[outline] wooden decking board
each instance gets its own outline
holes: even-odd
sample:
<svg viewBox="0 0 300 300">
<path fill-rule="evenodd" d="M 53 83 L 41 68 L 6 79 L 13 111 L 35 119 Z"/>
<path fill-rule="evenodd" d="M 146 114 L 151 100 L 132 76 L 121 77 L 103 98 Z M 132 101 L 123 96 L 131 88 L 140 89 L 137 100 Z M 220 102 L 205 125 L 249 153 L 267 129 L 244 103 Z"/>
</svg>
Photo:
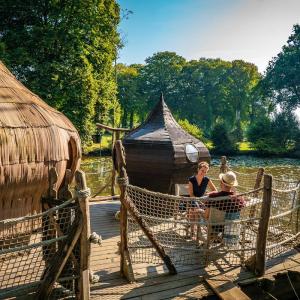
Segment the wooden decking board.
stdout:
<svg viewBox="0 0 300 300">
<path fill-rule="evenodd" d="M 223 275 L 219 275 L 208 279 L 205 279 L 206 281 L 213 290 L 221 299 L 226 300 L 231 300 L 235 299 L 244 300 L 250 300 L 250 298 L 240 290 L 240 288 L 236 286 L 233 282 Z"/>
<path fill-rule="evenodd" d="M 166 291 L 171 289 L 184 287 L 192 285 L 196 286 L 200 283 L 201 279 L 197 276 L 194 276 L 165 282 L 162 282 L 158 280 L 150 285 L 147 284 L 147 282 L 143 283 L 143 282 L 134 283 L 130 285 L 126 284 L 127 285 L 116 286 L 100 290 L 93 294 L 103 295 L 112 294 L 116 294 L 125 295 L 122 297 L 129 298 L 133 298 L 142 296 L 145 297 L 145 295 L 152 294 L 158 292 Z M 135 287 L 135 289 L 132 288 Z"/>
<path fill-rule="evenodd" d="M 159 264 L 152 266 L 148 264 L 133 264 L 137 282 L 129 285 L 126 280 L 120 277 L 120 257 L 118 253 L 118 242 L 120 241 L 119 230 L 119 223 L 114 217 L 114 213 L 119 209 L 119 203 L 115 201 L 102 201 L 99 203 L 94 202 L 90 204 L 91 216 L 91 230 L 101 235 L 103 240 L 102 245 L 92 245 L 91 267 L 94 273 L 101 276 L 101 281 L 91 287 L 91 299 L 111 300 L 116 299 L 129 299 L 133 300 L 142 299 L 198 299 L 213 293 L 203 279 L 203 276 L 210 277 L 222 274 L 231 279 L 236 284 L 241 281 L 253 278 L 253 274 L 240 267 L 233 267 L 226 265 L 226 257 L 215 262 L 205 269 L 197 265 L 177 266 L 178 274 L 173 276 L 168 275 L 166 268 Z M 277 258 L 267 262 L 266 277 L 271 276 L 278 272 L 284 271 L 287 269 L 296 269 L 300 268 L 300 254 L 295 250 L 287 254 L 288 259 L 282 265 L 282 258 Z"/>
</svg>

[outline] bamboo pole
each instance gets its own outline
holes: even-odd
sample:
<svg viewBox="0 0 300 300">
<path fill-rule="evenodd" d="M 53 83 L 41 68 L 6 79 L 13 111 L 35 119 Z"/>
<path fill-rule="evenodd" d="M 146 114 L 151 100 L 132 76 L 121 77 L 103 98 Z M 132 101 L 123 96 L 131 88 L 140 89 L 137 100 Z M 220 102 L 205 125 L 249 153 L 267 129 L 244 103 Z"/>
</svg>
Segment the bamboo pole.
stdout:
<svg viewBox="0 0 300 300">
<path fill-rule="evenodd" d="M 260 276 L 264 275 L 265 271 L 266 251 L 267 238 L 269 222 L 271 210 L 272 194 L 272 176 L 265 174 L 264 177 L 264 188 L 263 201 L 261 210 L 261 214 L 258 231 L 257 243 L 256 247 L 255 266 L 255 271 L 256 275 Z"/>
</svg>

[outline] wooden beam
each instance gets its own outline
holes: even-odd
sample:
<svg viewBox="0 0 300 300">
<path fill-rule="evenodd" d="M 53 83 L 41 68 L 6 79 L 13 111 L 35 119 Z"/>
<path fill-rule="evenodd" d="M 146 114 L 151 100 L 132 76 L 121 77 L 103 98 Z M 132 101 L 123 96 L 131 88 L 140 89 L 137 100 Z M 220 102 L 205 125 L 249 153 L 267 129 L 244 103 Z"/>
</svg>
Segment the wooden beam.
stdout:
<svg viewBox="0 0 300 300">
<path fill-rule="evenodd" d="M 255 180 L 254 190 L 260 188 L 261 183 L 264 173 L 264 168 L 259 168 L 256 177 L 256 182 Z M 250 210 L 249 214 L 249 218 L 253 218 L 255 216 L 255 212 L 257 208 L 257 205 L 253 205 Z M 254 194 L 253 193 L 253 197 L 257 197 L 258 196 L 258 192 Z M 250 223 L 251 224 L 254 222 Z"/>
<path fill-rule="evenodd" d="M 123 128 L 116 128 L 105 125 L 104 124 L 96 123 L 96 125 L 98 128 L 107 130 L 113 132 L 129 132 L 133 129 Z"/>
<path fill-rule="evenodd" d="M 91 251 L 90 238 L 90 223 L 89 200 L 89 195 L 82 195 L 79 193 L 78 199 L 83 218 L 83 227 L 82 232 L 80 238 L 80 274 L 79 287 L 80 300 L 88 300 L 90 296 L 90 283 L 89 279 L 90 267 L 90 255 Z M 77 170 L 75 174 L 76 187 L 78 191 L 86 191 L 87 189 L 85 174 L 82 170 Z"/>
<path fill-rule="evenodd" d="M 205 280 L 208 284 L 219 297 L 220 299 L 227 300 L 237 300 L 235 299 L 242 300 L 250 300 L 250 298 L 237 286 L 230 280 L 226 277 L 224 275 L 221 275 L 210 278 L 205 278 Z"/>
<path fill-rule="evenodd" d="M 229 169 L 227 164 L 227 160 L 226 156 L 221 156 L 221 162 L 220 169 L 220 173 L 226 173 Z"/>
<path fill-rule="evenodd" d="M 271 210 L 272 194 L 272 176 L 265 174 L 264 177 L 264 189 L 263 200 L 259 225 L 258 232 L 256 249 L 255 264 L 255 274 L 259 276 L 263 276 L 265 272 L 266 252 L 266 248 L 268 229 Z"/>
<path fill-rule="evenodd" d="M 41 300 L 45 299 L 49 299 L 52 290 L 55 283 L 59 277 L 73 249 L 79 237 L 83 227 L 83 221 L 82 216 L 80 213 L 75 219 L 70 231 L 68 238 L 66 239 L 64 243 L 61 243 L 57 252 L 52 258 L 43 280 L 40 286 L 40 289 L 37 296 L 37 299 Z"/>
</svg>

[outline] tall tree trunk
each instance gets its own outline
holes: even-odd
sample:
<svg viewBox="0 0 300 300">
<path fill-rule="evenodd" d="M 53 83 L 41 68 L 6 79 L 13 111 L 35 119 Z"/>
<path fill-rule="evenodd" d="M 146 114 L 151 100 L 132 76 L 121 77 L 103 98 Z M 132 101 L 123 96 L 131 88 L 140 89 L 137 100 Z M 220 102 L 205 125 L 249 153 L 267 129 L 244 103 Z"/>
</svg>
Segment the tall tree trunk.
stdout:
<svg viewBox="0 0 300 300">
<path fill-rule="evenodd" d="M 128 115 L 126 106 L 125 105 L 124 110 L 122 115 L 122 119 L 121 123 L 123 128 L 126 128 L 127 126 L 127 121 Z"/>
<path fill-rule="evenodd" d="M 134 113 L 132 110 L 130 113 L 130 128 L 133 128 L 134 114 Z"/>
</svg>

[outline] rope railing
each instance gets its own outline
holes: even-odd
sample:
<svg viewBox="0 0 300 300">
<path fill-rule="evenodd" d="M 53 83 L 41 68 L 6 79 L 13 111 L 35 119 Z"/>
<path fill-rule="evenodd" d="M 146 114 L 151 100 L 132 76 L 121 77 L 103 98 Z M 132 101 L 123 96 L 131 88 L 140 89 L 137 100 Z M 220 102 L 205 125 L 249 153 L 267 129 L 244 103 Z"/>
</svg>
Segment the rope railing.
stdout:
<svg viewBox="0 0 300 300">
<path fill-rule="evenodd" d="M 42 212 L 20 217 L 0 221 L 0 299 L 4 299 L 18 295 L 34 297 L 36 299 L 57 299 L 74 298 L 83 299 L 82 294 L 89 292 L 89 282 L 84 279 L 85 287 L 82 283 L 84 274 L 89 277 L 89 272 L 83 272 L 83 267 L 89 267 L 88 260 L 89 255 L 90 235 L 86 227 L 89 220 L 89 214 L 86 209 L 90 192 L 86 185 L 83 171 L 75 171 L 76 187 L 74 193 L 76 197 L 66 198 L 72 195 L 68 188 L 70 181 L 70 170 L 66 171 L 65 181 L 62 187 L 62 191 L 58 199 L 55 185 L 58 177 L 55 168 L 51 168 L 49 172 L 49 194 L 41 200 Z"/>
<path fill-rule="evenodd" d="M 205 266 L 211 260 L 215 260 L 218 255 L 221 263 L 225 261 L 229 261 L 233 264 L 241 264 L 241 256 L 243 262 L 252 255 L 255 248 L 255 236 L 257 232 L 255 227 L 248 224 L 257 224 L 260 219 L 260 209 L 262 201 L 262 187 L 253 191 L 232 197 L 221 197 L 210 199 L 208 197 L 198 198 L 193 198 L 168 195 L 147 190 L 131 185 L 126 185 L 126 195 L 139 211 L 140 215 L 150 227 L 155 237 L 164 248 L 166 252 L 177 265 L 184 265 L 193 263 L 196 260 L 198 264 Z M 150 242 L 146 239 L 142 231 L 131 216 L 129 214 L 128 223 L 128 246 L 132 263 L 150 262 L 159 264 L 160 260 L 151 246 Z M 202 215 L 204 208 L 209 204 L 206 202 L 213 202 L 215 207 L 219 208 L 223 215 L 222 217 L 216 215 L 216 208 L 211 207 L 211 215 L 207 221 Z M 251 208 L 256 205 L 256 212 L 250 216 Z M 192 233 L 191 226 L 196 225 Z M 240 200 L 242 204 L 235 202 Z M 193 209 L 194 205 L 198 209 Z M 239 234 L 243 238 L 238 238 Z"/>
<path fill-rule="evenodd" d="M 280 186 L 272 184 L 272 175 L 264 175 L 264 168 L 259 168 L 257 172 L 245 173 L 235 171 L 239 184 L 234 195 L 219 198 L 205 197 L 201 198 L 174 196 L 146 190 L 129 184 L 125 166 L 124 150 L 120 141 L 115 145 L 116 159 L 116 166 L 119 176 L 118 181 L 120 186 L 121 214 L 120 222 L 121 236 L 120 250 L 121 256 L 121 273 L 132 281 L 133 265 L 147 263 L 153 266 L 160 265 L 164 262 L 172 275 L 176 272 L 177 265 L 191 265 L 206 266 L 211 263 L 219 266 L 223 264 L 227 266 L 246 265 L 260 276 L 264 274 L 266 259 L 278 255 L 274 251 L 273 231 L 284 230 L 284 226 L 291 225 L 294 231 L 283 239 L 276 239 L 282 248 L 299 236 L 298 223 L 299 210 L 295 194 L 298 190 L 296 186 L 292 186 L 285 182 Z M 220 182 L 218 175 L 227 171 L 226 158 L 222 156 L 221 169 L 211 168 L 208 175 L 212 181 Z M 282 201 L 279 193 L 287 195 Z M 279 209 L 285 200 L 284 210 Z M 287 202 L 293 206 L 288 207 Z M 297 218 L 293 219 L 296 212 Z M 279 224 L 273 223 L 279 220 Z"/>
<path fill-rule="evenodd" d="M 261 187 L 232 196 L 226 196 L 215 198 L 204 197 L 200 198 L 169 195 L 151 191 L 128 184 L 128 178 L 119 178 L 119 183 L 125 186 L 125 194 L 127 198 L 137 209 L 141 217 L 150 229 L 156 239 L 176 266 L 196 263 L 203 266 L 212 263 L 231 265 L 245 265 L 251 257 L 257 255 L 257 248 L 258 238 L 263 239 L 261 229 L 266 218 L 269 224 L 266 228 L 265 237 L 266 242 L 264 258 L 269 259 L 276 256 L 296 242 L 300 235 L 298 228 L 292 232 L 290 227 L 295 225 L 300 220 L 291 220 L 290 216 L 299 212 L 300 204 L 295 204 L 300 186 L 284 190 L 273 188 Z M 156 265 L 162 264 L 161 259 L 133 217 L 129 213 L 128 218 L 128 228 L 127 241 L 131 263 L 150 263 Z M 269 207 L 270 217 L 266 216 L 262 209 L 267 196 L 269 200 Z M 204 218 L 203 213 L 208 207 L 210 211 L 208 219 Z M 282 210 L 278 212 L 273 208 L 282 206 Z M 240 201 L 244 204 L 233 204 L 232 201 Z M 263 273 L 263 265 L 256 273 Z M 264 194 L 271 189 L 272 193 Z M 285 235 L 280 235 L 281 230 Z M 287 216 L 290 220 L 285 220 Z M 273 240 L 275 235 L 277 240 Z"/>
</svg>

